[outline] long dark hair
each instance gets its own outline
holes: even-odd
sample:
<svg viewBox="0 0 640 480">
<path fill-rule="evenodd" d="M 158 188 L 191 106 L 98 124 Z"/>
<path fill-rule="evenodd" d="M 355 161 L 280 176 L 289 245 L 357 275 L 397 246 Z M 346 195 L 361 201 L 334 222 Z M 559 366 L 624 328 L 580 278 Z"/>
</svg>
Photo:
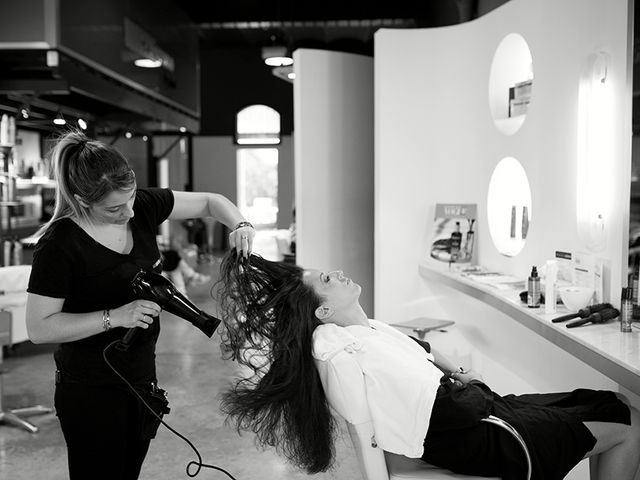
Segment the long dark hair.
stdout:
<svg viewBox="0 0 640 480">
<path fill-rule="evenodd" d="M 315 310 L 323 300 L 302 279 L 303 269 L 293 264 L 269 261 L 255 254 L 244 260 L 231 249 L 222 262 L 220 281 L 217 289 L 225 330 L 223 334 L 222 346 L 224 355 L 250 368 L 250 375 L 237 381 L 232 388 L 223 394 L 222 409 L 235 424 L 237 430 L 249 430 L 257 434 L 257 443 L 263 447 L 272 446 L 296 466 L 310 473 L 325 471 L 333 464 L 336 423 L 330 411 L 312 355 L 312 333 L 320 323 L 315 316 Z"/>
</svg>

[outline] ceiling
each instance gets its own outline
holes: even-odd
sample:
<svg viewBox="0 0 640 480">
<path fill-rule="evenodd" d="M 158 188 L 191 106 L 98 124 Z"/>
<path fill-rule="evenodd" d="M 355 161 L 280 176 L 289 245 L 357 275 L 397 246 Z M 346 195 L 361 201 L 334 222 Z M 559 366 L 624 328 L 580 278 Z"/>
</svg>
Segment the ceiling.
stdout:
<svg viewBox="0 0 640 480">
<path fill-rule="evenodd" d="M 292 50 L 300 47 L 332 49 L 357 53 L 373 54 L 373 35 L 378 28 L 409 28 L 451 25 L 475 18 L 478 14 L 478 0 L 398 0 L 377 5 L 367 2 L 348 2 L 331 0 L 327 2 L 304 2 L 292 0 L 242 0 L 222 2 L 204 2 L 200 0 L 178 0 L 178 4 L 188 15 L 197 27 L 202 43 L 223 47 L 260 47 L 268 45 L 274 40 L 280 40 Z"/>
<path fill-rule="evenodd" d="M 176 51 L 182 51 L 177 35 L 196 36 L 202 52 L 208 49 L 259 49 L 277 43 L 286 46 L 291 52 L 298 48 L 312 48 L 373 55 L 373 36 L 379 28 L 421 28 L 451 25 L 474 19 L 509 0 L 397 0 L 377 5 L 346 1 L 306 2 L 291 0 L 245 0 L 223 1 L 188 0 L 162 0 L 161 4 L 182 15 L 167 14 L 158 24 L 157 35 L 163 34 Z M 127 85 L 117 85 L 99 72 L 89 72 L 86 65 L 68 59 L 57 69 L 33 69 L 33 65 L 44 65 L 44 52 L 2 52 L 0 83 L 0 109 L 18 116 L 23 105 L 28 104 L 31 110 L 30 119 L 19 118 L 20 127 L 52 129 L 50 117 L 58 108 L 65 116 L 86 118 L 91 122 L 97 120 L 95 133 L 118 135 L 129 129 L 144 133 L 166 129 L 165 124 L 150 119 L 169 119 L 169 127 L 193 120 L 173 107 L 131 92 Z M 93 35 L 117 31 L 118 22 L 105 20 L 105 25 L 90 25 L 83 11 L 77 13 L 81 25 L 91 29 Z M 139 5 L 137 11 L 146 18 L 157 18 L 157 13 L 141 7 L 153 0 L 121 0 L 121 4 L 132 10 Z M 95 93 L 112 92 L 117 101 L 106 101 Z M 264 69 L 259 54 L 255 54 L 257 68 Z M 79 0 L 66 6 L 83 6 Z M 66 9 L 66 19 L 75 7 Z M 46 91 L 42 91 L 41 82 L 47 82 Z M 109 5 L 106 0 L 93 6 Z"/>
</svg>

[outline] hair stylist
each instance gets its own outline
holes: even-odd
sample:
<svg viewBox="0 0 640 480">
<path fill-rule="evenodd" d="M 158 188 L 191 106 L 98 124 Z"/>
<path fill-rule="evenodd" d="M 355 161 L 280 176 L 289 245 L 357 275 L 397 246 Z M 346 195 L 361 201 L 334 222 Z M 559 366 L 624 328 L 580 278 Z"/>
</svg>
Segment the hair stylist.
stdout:
<svg viewBox="0 0 640 480">
<path fill-rule="evenodd" d="M 246 257 L 251 251 L 255 231 L 226 197 L 214 193 L 173 191 L 159 188 L 137 189 L 134 173 L 124 156 L 111 146 L 88 138 L 79 132 L 71 132 L 61 137 L 51 153 L 57 189 L 53 218 L 40 229 L 41 237 L 35 248 L 26 309 L 28 336 L 35 343 L 59 343 L 54 355 L 56 366 L 55 408 L 67 446 L 70 480 L 89 479 L 130 480 L 137 479 L 153 435 L 142 435 L 145 412 L 136 397 L 104 361 L 103 352 L 107 345 L 122 338 L 128 328 L 139 327 L 138 333 L 127 351 L 108 349 L 109 361 L 134 386 L 148 385 L 156 380 L 155 347 L 160 332 L 159 305 L 151 301 L 136 299 L 130 281 L 141 268 L 161 273 L 161 258 L 156 241 L 156 228 L 164 221 L 210 216 L 232 229 L 229 238 L 230 246 Z"/>
</svg>

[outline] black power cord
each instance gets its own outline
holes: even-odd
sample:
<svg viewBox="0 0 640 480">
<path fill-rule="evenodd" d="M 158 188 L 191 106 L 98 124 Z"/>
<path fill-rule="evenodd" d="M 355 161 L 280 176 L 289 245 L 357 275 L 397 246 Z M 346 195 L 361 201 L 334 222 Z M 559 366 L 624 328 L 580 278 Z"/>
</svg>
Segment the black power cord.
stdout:
<svg viewBox="0 0 640 480">
<path fill-rule="evenodd" d="M 168 430 L 188 444 L 195 453 L 199 461 L 190 461 L 187 465 L 185 470 L 187 475 L 192 478 L 199 474 L 202 468 L 209 468 L 219 471 L 223 473 L 232 480 L 237 480 L 228 472 L 220 467 L 203 463 L 201 454 L 191 441 L 177 431 L 165 422 L 148 404 L 123 375 L 118 372 L 109 361 L 107 357 L 107 351 L 117 344 L 121 342 L 121 340 L 115 340 L 108 345 L 103 351 L 103 358 L 106 363 L 117 376 L 121 379 L 143 404 Z M 195 471 L 192 474 L 190 470 L 192 466 L 196 467 Z"/>
</svg>

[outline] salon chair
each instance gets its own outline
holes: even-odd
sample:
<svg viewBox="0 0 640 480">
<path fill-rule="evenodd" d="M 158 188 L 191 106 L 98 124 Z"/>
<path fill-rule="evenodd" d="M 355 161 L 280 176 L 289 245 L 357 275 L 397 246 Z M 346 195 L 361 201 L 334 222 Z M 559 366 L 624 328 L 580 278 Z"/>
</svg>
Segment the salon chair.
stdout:
<svg viewBox="0 0 640 480">
<path fill-rule="evenodd" d="M 421 460 L 386 452 L 375 444 L 375 434 L 367 402 L 363 372 L 355 359 L 347 353 L 340 352 L 327 360 L 316 360 L 316 365 L 328 402 L 336 413 L 346 421 L 347 428 L 356 454 L 358 463 L 364 480 L 487 480 L 487 477 L 480 477 L 458 474 L 429 464 Z M 507 431 L 522 448 L 528 464 L 527 480 L 531 477 L 531 463 L 528 450 L 520 434 L 508 423 L 494 416 L 490 416 L 483 420 Z"/>
</svg>

